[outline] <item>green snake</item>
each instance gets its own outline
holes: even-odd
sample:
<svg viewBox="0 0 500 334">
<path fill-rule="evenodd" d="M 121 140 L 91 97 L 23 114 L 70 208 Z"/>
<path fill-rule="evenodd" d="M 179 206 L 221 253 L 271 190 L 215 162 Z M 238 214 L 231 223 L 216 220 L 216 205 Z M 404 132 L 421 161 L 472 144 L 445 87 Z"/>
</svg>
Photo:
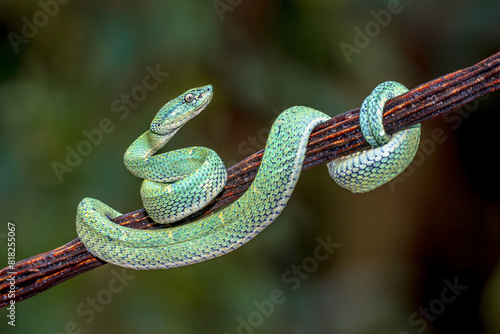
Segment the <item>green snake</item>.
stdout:
<svg viewBox="0 0 500 334">
<path fill-rule="evenodd" d="M 272 126 L 258 172 L 249 189 L 234 203 L 208 216 L 187 224 L 153 230 L 140 230 L 121 226 L 110 221 L 122 214 L 96 199 L 84 198 L 78 206 L 76 222 L 77 232 L 81 241 L 93 255 L 109 263 L 132 269 L 164 269 L 193 264 L 224 255 L 247 243 L 277 218 L 285 207 L 299 178 L 309 136 L 315 126 L 329 119 L 328 115 L 309 107 L 294 106 L 281 113 Z M 221 160 L 212 150 L 202 147 L 192 147 L 155 155 L 184 124 L 197 115 L 208 105 L 212 97 L 212 87 L 209 85 L 189 90 L 163 106 L 152 121 L 150 128 L 127 148 L 124 158 L 127 169 L 137 177 L 144 179 L 141 189 L 141 195 L 145 209 L 155 222 L 166 223 L 178 220 L 200 209 L 214 198 L 225 187 L 226 171 Z M 412 160 L 418 147 L 420 132 L 419 124 L 390 136 L 385 133 L 382 122 L 382 110 L 386 101 L 407 91 L 406 87 L 394 82 L 385 82 L 378 86 L 364 102 L 360 111 L 360 123 L 363 135 L 373 148 L 338 159 L 328 164 L 330 175 L 341 186 L 353 192 L 364 192 L 372 190 L 389 181 L 405 169 Z"/>
</svg>

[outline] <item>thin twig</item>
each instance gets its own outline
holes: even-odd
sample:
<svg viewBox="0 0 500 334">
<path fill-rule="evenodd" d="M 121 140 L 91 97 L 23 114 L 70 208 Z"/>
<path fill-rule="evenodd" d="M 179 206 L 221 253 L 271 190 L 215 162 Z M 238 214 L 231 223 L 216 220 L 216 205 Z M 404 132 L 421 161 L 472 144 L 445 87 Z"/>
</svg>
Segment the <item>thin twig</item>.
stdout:
<svg viewBox="0 0 500 334">
<path fill-rule="evenodd" d="M 474 65 L 431 81 L 413 89 L 407 93 L 388 102 L 384 110 L 384 128 L 390 134 L 419 123 L 445 115 L 481 97 L 500 89 L 500 52 Z M 106 264 L 89 253 L 78 238 L 58 248 L 15 263 L 12 267 L 6 267 L 0 271 L 0 307 L 8 305 L 10 300 L 19 301 L 33 296 L 77 275 Z M 304 170 L 360 150 L 368 146 L 360 131 L 358 119 L 359 109 L 355 109 L 332 118 L 316 127 L 310 137 L 303 166 Z M 259 151 L 228 169 L 228 178 L 226 188 L 215 200 L 202 210 L 175 224 L 186 224 L 233 202 L 241 196 L 250 185 L 256 174 L 264 151 Z M 116 223 L 139 229 L 154 229 L 159 227 L 148 216 L 144 209 L 120 216 L 115 219 Z M 16 289 L 14 298 L 9 297 L 11 282 L 9 278 L 14 280 Z"/>
</svg>

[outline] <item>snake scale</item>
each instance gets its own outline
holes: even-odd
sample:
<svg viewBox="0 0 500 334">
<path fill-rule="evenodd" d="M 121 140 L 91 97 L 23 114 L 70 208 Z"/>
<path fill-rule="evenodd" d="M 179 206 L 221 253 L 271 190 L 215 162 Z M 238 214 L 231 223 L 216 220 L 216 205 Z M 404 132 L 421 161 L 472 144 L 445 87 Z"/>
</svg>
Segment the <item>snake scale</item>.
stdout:
<svg viewBox="0 0 500 334">
<path fill-rule="evenodd" d="M 295 106 L 286 110 L 279 115 L 271 128 L 259 170 L 250 188 L 234 203 L 208 216 L 187 224 L 154 230 L 139 230 L 121 226 L 109 220 L 122 214 L 96 199 L 84 198 L 78 206 L 76 222 L 77 232 L 81 241 L 93 255 L 109 263 L 132 269 L 164 269 L 193 264 L 224 255 L 247 243 L 277 218 L 285 207 L 299 178 L 308 140 L 313 128 L 331 117 L 319 111 L 305 106 Z M 212 87 L 210 85 L 189 90 L 162 107 L 153 120 L 149 130 L 139 137 L 127 150 L 124 157 L 126 167 L 135 176 L 144 179 L 141 189 L 141 195 L 145 209 L 155 222 L 166 223 L 181 219 L 200 209 L 213 199 L 224 188 L 226 177 L 224 164 L 214 151 L 203 147 L 192 147 L 155 155 L 184 124 L 197 115 L 209 104 L 213 94 Z M 372 148 L 333 161 L 327 165 L 331 176 L 341 186 L 353 192 L 364 192 L 372 190 L 389 181 L 407 167 L 412 160 L 418 147 L 420 132 L 419 124 L 390 136 L 385 133 L 382 122 L 382 111 L 386 101 L 407 91 L 405 87 L 395 82 L 386 82 L 379 85 L 365 100 L 360 111 L 360 124 L 363 135 Z"/>
</svg>

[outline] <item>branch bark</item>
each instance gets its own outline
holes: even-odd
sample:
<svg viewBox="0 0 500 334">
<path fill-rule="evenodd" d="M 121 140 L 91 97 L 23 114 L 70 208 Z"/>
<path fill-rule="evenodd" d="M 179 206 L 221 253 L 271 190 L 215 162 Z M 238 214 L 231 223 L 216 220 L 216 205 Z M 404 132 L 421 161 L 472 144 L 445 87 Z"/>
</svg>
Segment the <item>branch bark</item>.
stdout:
<svg viewBox="0 0 500 334">
<path fill-rule="evenodd" d="M 415 124 L 443 116 L 477 99 L 500 89 L 500 52 L 474 65 L 446 75 L 423 84 L 388 102 L 384 110 L 384 126 L 389 135 Z M 60 247 L 20 261 L 0 271 L 0 307 L 6 306 L 12 301 L 16 302 L 33 296 L 77 275 L 106 264 L 89 253 L 77 238 Z M 303 166 L 304 170 L 363 149 L 368 146 L 361 133 L 358 120 L 359 108 L 334 117 L 316 127 L 310 137 Z M 228 168 L 228 178 L 226 187 L 218 197 L 202 210 L 175 224 L 176 225 L 189 223 L 235 201 L 248 189 L 256 174 L 264 151 L 260 151 Z M 114 220 L 118 224 L 140 229 L 155 229 L 159 227 L 148 216 L 144 209 L 122 215 Z M 14 299 L 9 296 L 12 281 L 16 287 Z"/>
</svg>

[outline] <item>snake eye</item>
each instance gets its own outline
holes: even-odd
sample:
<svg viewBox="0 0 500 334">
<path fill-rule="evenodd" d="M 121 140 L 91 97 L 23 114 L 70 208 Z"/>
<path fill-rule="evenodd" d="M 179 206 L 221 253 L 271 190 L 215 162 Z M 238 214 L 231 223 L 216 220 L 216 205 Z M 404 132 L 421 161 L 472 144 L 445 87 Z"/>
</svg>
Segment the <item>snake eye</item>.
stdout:
<svg viewBox="0 0 500 334">
<path fill-rule="evenodd" d="M 190 94 L 186 94 L 184 98 L 184 101 L 188 103 L 192 102 L 194 98 L 193 94 L 189 93 Z"/>
</svg>

